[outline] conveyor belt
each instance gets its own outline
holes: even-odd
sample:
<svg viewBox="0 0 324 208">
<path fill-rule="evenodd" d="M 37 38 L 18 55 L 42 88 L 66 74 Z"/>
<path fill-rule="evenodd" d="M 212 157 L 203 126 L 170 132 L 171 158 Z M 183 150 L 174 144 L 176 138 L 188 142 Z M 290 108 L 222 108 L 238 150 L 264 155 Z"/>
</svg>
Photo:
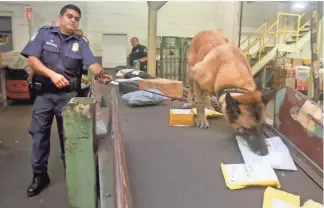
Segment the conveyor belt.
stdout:
<svg viewBox="0 0 324 208">
<path fill-rule="evenodd" d="M 169 127 L 169 107 L 180 107 L 182 103 L 174 102 L 160 106 L 137 108 L 131 108 L 119 101 L 121 128 L 125 144 L 126 156 L 134 208 L 213 208 L 217 207 L 226 208 L 242 207 L 257 208 L 262 207 L 263 194 L 266 187 L 252 187 L 234 191 L 228 190 L 225 184 L 220 168 L 220 163 L 242 163 L 243 161 L 232 132 L 223 118 L 210 119 L 211 128 L 203 130 L 189 127 Z M 281 171 L 276 171 L 283 190 L 295 194 L 300 195 L 302 204 L 310 198 L 319 202 L 323 201 L 322 191 L 299 167 L 297 172 Z"/>
</svg>

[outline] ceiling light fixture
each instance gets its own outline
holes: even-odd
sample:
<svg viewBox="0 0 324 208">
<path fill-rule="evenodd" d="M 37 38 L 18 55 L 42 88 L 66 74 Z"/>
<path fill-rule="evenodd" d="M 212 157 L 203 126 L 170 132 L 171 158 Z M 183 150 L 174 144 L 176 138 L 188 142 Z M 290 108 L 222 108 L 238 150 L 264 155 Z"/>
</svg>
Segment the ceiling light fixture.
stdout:
<svg viewBox="0 0 324 208">
<path fill-rule="evenodd" d="M 301 10 L 305 9 L 306 6 L 304 2 L 294 2 L 292 6 L 293 6 L 293 9 L 297 10 Z"/>
</svg>

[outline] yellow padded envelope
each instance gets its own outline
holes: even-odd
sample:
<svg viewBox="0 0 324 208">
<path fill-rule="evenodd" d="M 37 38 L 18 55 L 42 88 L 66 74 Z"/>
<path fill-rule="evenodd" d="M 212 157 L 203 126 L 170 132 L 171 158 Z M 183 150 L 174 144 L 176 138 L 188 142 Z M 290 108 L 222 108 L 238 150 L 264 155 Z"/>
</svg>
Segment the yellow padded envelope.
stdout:
<svg viewBox="0 0 324 208">
<path fill-rule="evenodd" d="M 295 195 L 291 194 L 290 193 L 275 189 L 271 187 L 267 187 L 264 193 L 263 201 L 263 205 L 262 208 L 273 208 L 277 207 L 292 208 L 300 208 L 300 196 Z"/>
</svg>

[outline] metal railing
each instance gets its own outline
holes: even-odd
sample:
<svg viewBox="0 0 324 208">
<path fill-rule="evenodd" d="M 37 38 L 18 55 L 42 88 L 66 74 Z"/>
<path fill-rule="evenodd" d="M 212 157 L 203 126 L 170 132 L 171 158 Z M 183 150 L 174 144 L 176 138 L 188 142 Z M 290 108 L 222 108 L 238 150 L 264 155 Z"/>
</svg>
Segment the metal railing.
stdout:
<svg viewBox="0 0 324 208">
<path fill-rule="evenodd" d="M 247 54 L 249 60 L 252 58 L 257 58 L 258 61 L 260 61 L 265 47 L 270 46 L 274 46 L 279 43 L 279 39 L 281 36 L 285 42 L 287 39 L 287 34 L 291 34 L 291 36 L 296 36 L 296 41 L 300 40 L 300 33 L 306 26 L 310 24 L 310 19 L 304 14 L 278 13 L 277 16 L 277 20 L 273 24 L 268 27 L 267 18 L 265 18 L 265 22 L 252 34 L 242 41 L 241 44 L 242 45 L 247 42 L 247 46 L 241 49 Z M 288 28 L 288 19 L 289 17 L 293 17 L 298 20 L 294 21 L 295 24 L 289 24 L 289 25 L 293 25 L 297 29 L 292 29 Z M 284 21 L 283 28 L 279 27 L 281 26 L 280 22 L 284 17 Z M 259 45 L 255 51 L 251 51 L 252 47 L 257 46 L 255 45 Z M 268 44 L 272 41 L 276 41 L 272 45 Z M 254 39 L 252 38 L 257 35 L 260 35 Z M 261 30 L 261 35 L 260 33 Z"/>
</svg>

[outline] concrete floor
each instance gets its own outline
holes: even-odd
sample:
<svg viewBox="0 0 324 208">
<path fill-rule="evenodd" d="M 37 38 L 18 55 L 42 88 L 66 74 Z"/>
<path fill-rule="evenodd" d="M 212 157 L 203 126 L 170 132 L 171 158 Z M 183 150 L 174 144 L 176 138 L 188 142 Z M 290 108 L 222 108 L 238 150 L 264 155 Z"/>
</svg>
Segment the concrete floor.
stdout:
<svg viewBox="0 0 324 208">
<path fill-rule="evenodd" d="M 26 195 L 27 188 L 31 184 L 32 176 L 30 162 L 32 138 L 28 133 L 28 127 L 31 117 L 32 109 L 32 105 L 19 104 L 8 106 L 5 110 L 0 110 L 0 193 L 0 208 L 45 208 L 68 208 L 67 197 L 63 167 L 60 157 L 59 143 L 55 119 L 54 120 L 52 129 L 51 146 L 51 154 L 49 164 L 49 174 L 51 178 L 51 185 L 39 195 L 30 199 Z"/>
</svg>

